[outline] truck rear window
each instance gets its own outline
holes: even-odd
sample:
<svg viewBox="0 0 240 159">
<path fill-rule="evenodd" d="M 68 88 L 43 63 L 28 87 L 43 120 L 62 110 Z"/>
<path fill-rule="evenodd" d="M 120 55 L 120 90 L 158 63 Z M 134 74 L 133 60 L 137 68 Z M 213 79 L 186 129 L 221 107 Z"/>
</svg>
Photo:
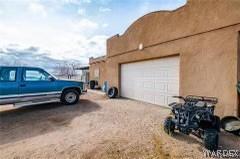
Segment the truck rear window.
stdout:
<svg viewBox="0 0 240 159">
<path fill-rule="evenodd" d="M 12 81 L 16 81 L 16 68 L 0 68 L 0 81 L 11 82 Z"/>
</svg>

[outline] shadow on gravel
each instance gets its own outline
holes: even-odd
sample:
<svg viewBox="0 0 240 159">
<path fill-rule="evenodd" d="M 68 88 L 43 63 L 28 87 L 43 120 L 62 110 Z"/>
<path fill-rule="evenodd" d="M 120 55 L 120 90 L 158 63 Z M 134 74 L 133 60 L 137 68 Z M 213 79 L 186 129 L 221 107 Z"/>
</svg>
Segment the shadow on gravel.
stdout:
<svg viewBox="0 0 240 159">
<path fill-rule="evenodd" d="M 240 150 L 240 137 L 227 132 L 224 132 L 223 129 L 219 136 L 219 149 L 224 150 Z"/>
<path fill-rule="evenodd" d="M 240 137 L 237 136 L 226 132 L 221 131 L 219 134 L 219 149 L 222 150 L 239 150 L 240 148 Z M 203 142 L 202 140 L 197 138 L 197 137 L 190 135 L 186 135 L 178 132 L 173 135 L 174 138 L 180 141 L 183 141 L 189 144 L 198 144 L 202 146 L 203 146 Z M 199 150 L 202 151 L 201 147 L 199 147 Z"/>
<path fill-rule="evenodd" d="M 175 133 L 174 133 L 173 137 L 178 140 L 181 141 L 187 142 L 189 144 L 202 144 L 200 140 L 196 137 L 191 135 L 187 135 L 177 132 Z"/>
<path fill-rule="evenodd" d="M 74 118 L 82 115 L 88 113 L 99 110 L 101 107 L 97 104 L 89 100 L 85 99 L 81 99 L 80 102 L 74 105 L 62 105 L 61 103 L 57 103 L 38 105 L 19 108 L 0 112 L 0 145 L 18 141 L 40 135 L 51 132 L 51 131 L 55 131 L 61 128 L 68 127 L 68 126 Z"/>
</svg>

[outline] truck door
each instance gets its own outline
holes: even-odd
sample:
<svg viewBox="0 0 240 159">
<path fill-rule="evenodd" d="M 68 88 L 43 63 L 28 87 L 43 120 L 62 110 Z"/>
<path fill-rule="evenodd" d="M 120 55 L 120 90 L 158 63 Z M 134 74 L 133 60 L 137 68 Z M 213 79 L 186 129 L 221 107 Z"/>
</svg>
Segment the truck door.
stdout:
<svg viewBox="0 0 240 159">
<path fill-rule="evenodd" d="M 50 75 L 48 73 L 41 69 L 35 68 L 24 68 L 23 71 L 22 75 L 22 79 L 19 86 L 19 91 L 21 95 L 28 96 L 40 96 L 44 95 L 53 94 L 56 92 L 56 82 L 50 78 L 49 79 Z"/>
</svg>

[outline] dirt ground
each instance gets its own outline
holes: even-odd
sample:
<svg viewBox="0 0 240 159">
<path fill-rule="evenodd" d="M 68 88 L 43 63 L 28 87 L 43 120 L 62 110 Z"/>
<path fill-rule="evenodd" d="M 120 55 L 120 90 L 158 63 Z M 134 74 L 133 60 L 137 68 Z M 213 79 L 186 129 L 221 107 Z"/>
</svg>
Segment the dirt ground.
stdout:
<svg viewBox="0 0 240 159">
<path fill-rule="evenodd" d="M 81 158 L 85 159 L 96 158 L 164 158 L 204 158 L 203 153 L 204 149 L 200 140 L 192 136 L 187 136 L 177 133 L 172 138 L 163 132 L 162 125 L 163 120 L 169 113 L 169 109 L 154 105 L 126 99 L 108 99 L 103 95 L 89 92 L 82 96 L 80 102 L 73 106 L 66 106 L 57 103 L 27 107 L 15 109 L 2 109 L 0 112 L 0 158 L 3 159 L 13 158 L 11 159 L 32 158 L 53 158 L 60 159 Z M 226 133 L 221 133 L 220 140 L 220 149 L 240 149 L 240 138 Z"/>
</svg>

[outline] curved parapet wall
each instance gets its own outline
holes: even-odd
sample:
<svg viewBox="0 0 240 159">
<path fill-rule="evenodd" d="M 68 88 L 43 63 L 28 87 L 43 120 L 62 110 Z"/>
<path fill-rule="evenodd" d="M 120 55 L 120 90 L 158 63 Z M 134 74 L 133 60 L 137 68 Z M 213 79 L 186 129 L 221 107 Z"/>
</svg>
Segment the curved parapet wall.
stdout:
<svg viewBox="0 0 240 159">
<path fill-rule="evenodd" d="M 173 11 L 163 11 L 153 12 L 146 15 L 140 18 L 133 23 L 126 31 L 122 36 L 118 35 L 114 36 L 107 41 L 107 56 L 109 57 L 113 56 L 138 49 L 139 44 L 143 44 L 144 47 L 155 44 L 175 39 L 200 33 L 235 24 L 240 23 L 240 13 L 239 8 L 240 4 L 240 0 L 188 0 L 187 4 Z"/>
<path fill-rule="evenodd" d="M 237 93 L 236 85 L 239 78 L 240 49 L 240 0 L 188 0 L 187 4 L 173 11 L 162 11 L 150 13 L 138 19 L 127 29 L 123 35 L 116 35 L 107 40 L 106 74 L 105 80 L 109 82 L 109 86 L 115 86 L 119 88 L 121 96 L 121 64 L 156 59 L 172 56 L 179 56 L 180 61 L 179 68 L 179 94 L 183 96 L 191 94 L 217 97 L 219 100 L 215 113 L 221 116 L 230 115 L 237 115 L 240 109 L 240 106 L 238 102 L 240 97 Z"/>
</svg>

